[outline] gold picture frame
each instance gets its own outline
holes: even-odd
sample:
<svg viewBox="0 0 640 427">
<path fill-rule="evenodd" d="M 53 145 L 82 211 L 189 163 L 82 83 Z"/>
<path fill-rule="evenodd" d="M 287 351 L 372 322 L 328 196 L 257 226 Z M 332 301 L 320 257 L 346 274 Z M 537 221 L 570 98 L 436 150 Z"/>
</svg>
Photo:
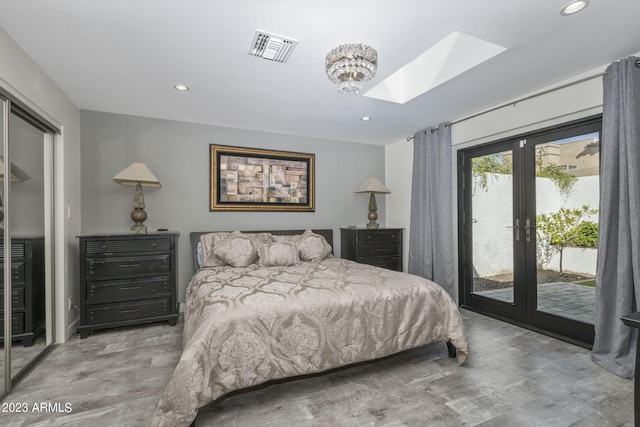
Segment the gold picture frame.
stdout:
<svg viewBox="0 0 640 427">
<path fill-rule="evenodd" d="M 315 154 L 229 146 L 210 144 L 210 211 L 300 211 L 311 212 L 315 211 Z"/>
</svg>

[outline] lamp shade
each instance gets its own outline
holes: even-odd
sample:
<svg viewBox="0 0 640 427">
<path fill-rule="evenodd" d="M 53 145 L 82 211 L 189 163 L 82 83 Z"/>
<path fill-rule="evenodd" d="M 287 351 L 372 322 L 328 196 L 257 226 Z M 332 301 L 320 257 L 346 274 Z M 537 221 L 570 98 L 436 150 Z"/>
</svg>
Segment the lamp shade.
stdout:
<svg viewBox="0 0 640 427">
<path fill-rule="evenodd" d="M 354 191 L 357 193 L 381 193 L 385 194 L 386 193 L 390 193 L 390 190 L 375 177 L 369 177 Z"/>
<path fill-rule="evenodd" d="M 115 176 L 113 178 L 114 181 L 122 185 L 136 185 L 139 183 L 144 186 L 153 187 L 161 187 L 160 182 L 145 164 L 141 162 L 134 162 Z"/>
<path fill-rule="evenodd" d="M 32 178 L 29 175 L 16 166 L 16 165 L 12 163 L 10 164 L 11 178 L 11 182 L 23 182 Z M 4 181 L 4 158 L 0 155 L 0 181 Z"/>
</svg>

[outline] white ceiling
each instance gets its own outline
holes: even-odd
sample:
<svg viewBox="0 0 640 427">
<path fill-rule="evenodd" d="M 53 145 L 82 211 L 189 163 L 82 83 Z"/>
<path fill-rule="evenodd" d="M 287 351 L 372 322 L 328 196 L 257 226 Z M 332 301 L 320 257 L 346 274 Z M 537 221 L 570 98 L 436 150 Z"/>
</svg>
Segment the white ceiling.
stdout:
<svg viewBox="0 0 640 427">
<path fill-rule="evenodd" d="M 558 11 L 569 0 L 325 0 L 321 1 L 283 0 L 0 0 L 0 24 L 81 109 L 118 113 L 382 145 L 401 140 L 421 128 L 456 119 L 640 51 L 640 0 L 591 0 L 591 6 L 574 16 L 562 17 Z M 506 47 L 503 53 L 403 105 L 357 95 L 339 94 L 326 76 L 323 63 L 327 52 L 342 43 L 360 42 L 373 46 L 379 53 L 379 69 L 373 80 L 365 84 L 365 92 L 433 45 L 454 30 Z M 287 63 L 276 63 L 248 55 L 248 50 L 256 28 L 300 40 Z M 184 83 L 192 89 L 184 93 L 172 89 L 175 83 Z M 358 119 L 365 115 L 374 118 L 366 123 Z"/>
</svg>

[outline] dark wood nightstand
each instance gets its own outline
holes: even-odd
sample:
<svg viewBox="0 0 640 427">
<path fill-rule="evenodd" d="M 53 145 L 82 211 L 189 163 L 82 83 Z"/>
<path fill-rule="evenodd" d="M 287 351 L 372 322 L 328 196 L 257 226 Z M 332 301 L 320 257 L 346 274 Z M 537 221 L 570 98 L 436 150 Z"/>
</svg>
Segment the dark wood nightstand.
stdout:
<svg viewBox="0 0 640 427">
<path fill-rule="evenodd" d="M 44 241 L 44 237 L 11 237 L 11 270 L 12 282 L 11 291 L 12 295 L 11 300 L 12 341 L 21 341 L 22 345 L 26 347 L 33 345 L 35 338 L 44 331 L 45 327 Z M 4 303 L 0 307 L 0 338 L 4 343 Z M 4 244 L 0 242 L 0 269 L 3 273 L 5 266 L 4 257 Z M 4 285 L 4 274 L 0 274 L 0 285 Z M 0 298 L 4 298 L 3 286 L 0 286 Z"/>
<path fill-rule="evenodd" d="M 86 338 L 92 330 L 162 321 L 166 321 L 175 326 L 178 318 L 177 279 L 177 233 L 151 233 L 149 234 L 108 234 L 80 236 L 80 325 L 78 329 L 82 338 Z"/>
<path fill-rule="evenodd" d="M 403 229 L 399 228 L 361 229 L 341 228 L 341 254 L 342 258 L 349 259 L 361 263 L 368 264 L 402 272 L 403 264 Z"/>
</svg>

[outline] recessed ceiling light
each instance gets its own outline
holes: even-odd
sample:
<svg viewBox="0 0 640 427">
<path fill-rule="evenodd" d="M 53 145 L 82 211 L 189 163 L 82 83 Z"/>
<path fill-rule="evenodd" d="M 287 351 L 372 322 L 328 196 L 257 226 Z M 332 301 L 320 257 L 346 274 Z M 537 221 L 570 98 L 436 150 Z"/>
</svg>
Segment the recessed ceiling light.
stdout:
<svg viewBox="0 0 640 427">
<path fill-rule="evenodd" d="M 367 121 L 371 120 L 371 117 L 369 116 L 362 116 L 361 119 L 363 121 Z"/>
<path fill-rule="evenodd" d="M 181 84 L 178 84 L 174 85 L 174 88 L 179 91 L 188 91 L 189 89 L 190 88 L 185 85 Z"/>
<path fill-rule="evenodd" d="M 561 16 L 566 16 L 571 15 L 577 13 L 586 8 L 589 4 L 589 0 L 574 0 L 563 7 L 560 12 Z"/>
</svg>

